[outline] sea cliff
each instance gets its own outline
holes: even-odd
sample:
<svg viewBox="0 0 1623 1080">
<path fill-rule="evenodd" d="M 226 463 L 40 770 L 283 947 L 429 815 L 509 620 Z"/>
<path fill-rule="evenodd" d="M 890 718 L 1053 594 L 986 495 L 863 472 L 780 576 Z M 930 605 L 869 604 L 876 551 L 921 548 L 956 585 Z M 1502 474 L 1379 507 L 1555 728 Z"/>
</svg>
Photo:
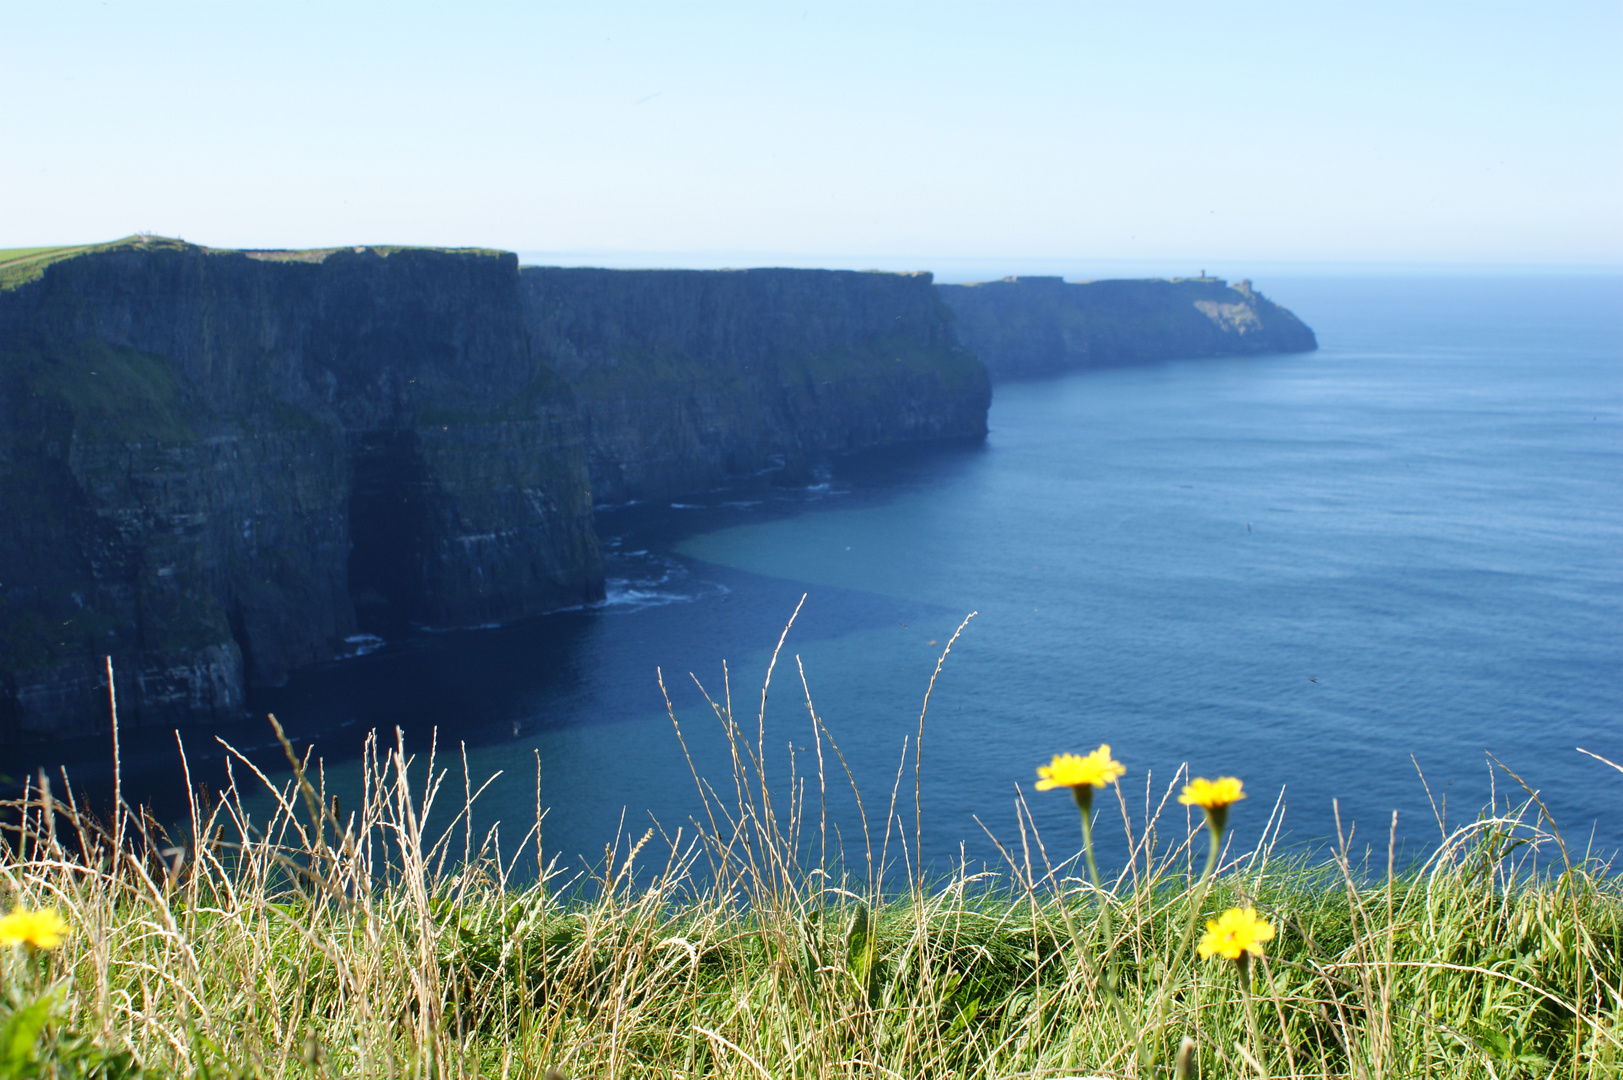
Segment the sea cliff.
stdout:
<svg viewBox="0 0 1623 1080">
<path fill-rule="evenodd" d="M 299 252 L 222 251 L 162 239 L 133 239 L 88 248 L 0 255 L 0 743 L 105 729 L 107 655 L 115 665 L 122 723 L 135 729 L 240 718 L 249 686 L 277 684 L 298 667 L 339 656 L 359 634 L 503 622 L 600 598 L 604 571 L 591 516 L 594 501 L 665 497 L 768 471 L 793 480 L 825 456 L 891 443 L 984 436 L 991 389 L 985 369 L 959 342 L 929 276 L 809 271 L 672 272 L 520 269 L 511 253 L 365 247 Z"/>
<path fill-rule="evenodd" d="M 1294 314 L 1263 297 L 1245 279 L 1232 286 L 1222 279 L 1118 280 L 1069 283 L 1058 277 L 1014 277 L 985 283 L 938 286 L 941 296 L 956 314 L 958 336 L 985 364 L 995 381 L 1043 376 L 1081 368 L 1125 365 L 1159 360 L 1311 351 L 1317 348 L 1316 336 Z"/>
<path fill-rule="evenodd" d="M 529 349 L 519 298 L 516 257 L 495 252 L 360 248 L 298 253 L 217 251 L 157 239 L 106 245 L 9 275 L 0 308 L 0 742 L 102 728 L 106 722 L 105 654 L 115 660 L 122 719 L 135 727 L 237 717 L 249 682 L 276 683 L 301 664 L 332 658 L 356 632 L 408 621 L 453 627 L 516 618 L 601 596 L 602 582 L 580 427 L 568 390 Z"/>
<path fill-rule="evenodd" d="M 930 275 L 811 270 L 623 271 L 518 266 L 515 256 L 494 251 L 361 247 L 298 252 L 215 250 L 163 239 L 134 238 L 89 248 L 0 254 L 0 743 L 101 730 L 105 724 L 105 655 L 114 658 L 123 723 L 148 728 L 241 717 L 249 687 L 279 683 L 298 667 L 340 656 L 361 634 L 503 622 L 601 598 L 604 571 L 591 516 L 596 504 L 664 499 L 765 473 L 798 484 L 831 456 L 890 444 L 984 438 L 992 380 L 1141 360 L 1314 348 L 1313 332 L 1248 286 L 1213 280 L 1071 284 L 1050 278 L 935 287 Z"/>
<path fill-rule="evenodd" d="M 780 269 L 725 271 L 632 271 L 527 267 L 521 273 L 526 321 L 534 348 L 570 385 L 580 410 L 594 495 L 601 502 L 667 498 L 772 469 L 793 480 L 824 456 L 897 443 L 984 437 L 991 390 L 986 370 L 954 334 L 951 315 L 933 288 L 931 275 Z"/>
</svg>

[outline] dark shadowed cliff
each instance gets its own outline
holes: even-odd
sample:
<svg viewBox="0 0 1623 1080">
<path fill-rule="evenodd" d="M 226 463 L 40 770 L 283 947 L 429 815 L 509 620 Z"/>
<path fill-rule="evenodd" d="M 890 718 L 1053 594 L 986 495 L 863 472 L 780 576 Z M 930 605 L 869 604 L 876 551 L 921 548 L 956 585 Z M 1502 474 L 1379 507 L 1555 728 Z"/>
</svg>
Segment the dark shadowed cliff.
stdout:
<svg viewBox="0 0 1623 1080">
<path fill-rule="evenodd" d="M 533 347 L 571 385 L 583 419 L 594 495 L 601 502 L 665 498 L 773 468 L 795 477 L 820 456 L 903 442 L 984 437 L 991 387 L 984 367 L 959 342 L 929 275 L 774 269 L 734 271 L 630 271 L 528 267 L 522 271 L 525 310 Z"/>
<path fill-rule="evenodd" d="M 1313 332 L 1291 313 L 1254 291 L 1247 279 L 1232 287 L 1220 279 L 1128 280 L 1068 283 L 1057 277 L 1020 277 L 976 284 L 939 286 L 940 294 L 956 315 L 959 338 L 984 361 L 994 380 L 1039 376 L 1087 367 L 1110 366 L 1157 360 L 1310 351 L 1318 347 Z"/>
<path fill-rule="evenodd" d="M 300 665 L 333 657 L 356 631 L 404 622 L 467 625 L 524 616 L 601 596 L 602 578 L 578 420 L 566 389 L 528 349 L 514 256 L 490 252 L 366 249 L 295 253 L 221 252 L 164 240 L 107 245 L 9 278 L 0 294 L 0 740 L 101 728 L 107 720 L 102 655 L 115 657 L 122 716 L 136 726 L 238 716 L 246 682 L 274 683 Z"/>
<path fill-rule="evenodd" d="M 960 344 L 929 276 L 810 271 L 649 272 L 519 269 L 512 254 L 370 247 L 309 252 L 223 252 L 165 240 L 132 241 L 0 259 L 0 742 L 105 729 L 104 654 L 115 661 L 122 720 L 134 728 L 237 718 L 248 685 L 277 683 L 297 667 L 336 656 L 354 634 L 416 625 L 463 626 L 510 620 L 601 597 L 603 569 L 591 519 L 593 481 L 606 501 L 676 494 L 769 469 L 797 476 L 819 457 L 896 442 L 984 436 L 990 393 L 986 369 Z"/>
<path fill-rule="evenodd" d="M 104 655 L 114 656 L 123 720 L 135 728 L 240 717 L 247 687 L 278 683 L 297 667 L 336 656 L 357 633 L 502 622 L 600 598 L 604 582 L 591 505 L 673 496 L 770 471 L 792 481 L 831 455 L 891 444 L 984 437 L 991 380 L 1108 363 L 1314 348 L 1312 331 L 1250 289 L 1213 280 L 1068 284 L 1053 278 L 935 288 L 930 276 L 802 270 L 626 271 L 518 267 L 512 254 L 370 247 L 307 252 L 225 252 L 165 240 L 131 240 L 88 248 L 0 257 L 0 743 L 105 727 Z"/>
</svg>

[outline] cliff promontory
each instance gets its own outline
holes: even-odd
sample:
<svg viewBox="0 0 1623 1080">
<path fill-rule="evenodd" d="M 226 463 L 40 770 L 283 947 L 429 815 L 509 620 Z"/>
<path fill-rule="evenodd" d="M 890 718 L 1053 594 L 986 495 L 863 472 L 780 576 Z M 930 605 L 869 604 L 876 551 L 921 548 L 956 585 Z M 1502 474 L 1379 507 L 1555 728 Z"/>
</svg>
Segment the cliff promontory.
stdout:
<svg viewBox="0 0 1623 1080">
<path fill-rule="evenodd" d="M 114 657 L 122 717 L 132 725 L 160 725 L 240 716 L 246 684 L 279 682 L 295 667 L 336 655 L 351 634 L 404 621 L 453 626 L 515 618 L 597 598 L 603 589 L 580 426 L 568 391 L 528 347 L 515 256 L 493 252 L 362 248 L 297 253 L 216 251 L 172 241 L 130 241 L 0 266 L 0 741 L 102 728 L 107 713 L 103 655 Z"/>
<path fill-rule="evenodd" d="M 502 252 L 363 247 L 301 252 L 226 251 L 140 238 L 86 248 L 0 254 L 0 743 L 105 728 L 105 655 L 114 657 L 122 721 L 148 727 L 240 717 L 247 690 L 344 651 L 346 638 L 413 625 L 464 626 L 506 621 L 601 597 L 604 571 L 591 521 L 594 485 L 601 501 L 674 495 L 768 470 L 795 477 L 819 457 L 896 442 L 984 436 L 990 392 L 986 370 L 959 342 L 929 276 L 812 271 L 660 272 L 524 269 Z"/>
<path fill-rule="evenodd" d="M 533 347 L 570 385 L 580 410 L 594 495 L 601 502 L 665 498 L 774 468 L 795 477 L 820 456 L 903 442 L 985 436 L 990 387 L 986 370 L 960 342 L 929 275 L 781 269 L 726 271 L 633 271 L 528 267 L 521 271 L 525 313 Z"/>
<path fill-rule="evenodd" d="M 995 381 L 1040 376 L 1082 368 L 1112 366 L 1159 360 L 1311 351 L 1318 348 L 1314 333 L 1289 311 L 1264 298 L 1246 279 L 1232 286 L 1220 279 L 1120 280 L 1069 283 L 1058 277 L 1019 277 L 975 284 L 938 286 L 941 296 L 956 314 L 958 337 L 983 360 Z"/>
</svg>

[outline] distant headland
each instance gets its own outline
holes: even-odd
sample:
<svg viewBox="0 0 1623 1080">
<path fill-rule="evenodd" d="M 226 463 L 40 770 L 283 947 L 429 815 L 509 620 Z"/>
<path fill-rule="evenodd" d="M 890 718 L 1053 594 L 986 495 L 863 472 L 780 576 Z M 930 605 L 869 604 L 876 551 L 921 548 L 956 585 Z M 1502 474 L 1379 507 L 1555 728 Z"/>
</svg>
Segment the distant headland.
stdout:
<svg viewBox="0 0 1623 1080">
<path fill-rule="evenodd" d="M 1083 368 L 1113 366 L 1171 359 L 1305 352 L 1317 349 L 1316 335 L 1293 314 L 1257 293 L 1247 279 L 1233 285 L 1214 277 L 1161 280 L 1108 280 L 1069 284 L 1059 277 L 1022 277 L 973 284 L 937 286 L 942 296 L 956 314 L 958 337 L 984 361 L 994 381 L 1044 376 Z"/>
</svg>

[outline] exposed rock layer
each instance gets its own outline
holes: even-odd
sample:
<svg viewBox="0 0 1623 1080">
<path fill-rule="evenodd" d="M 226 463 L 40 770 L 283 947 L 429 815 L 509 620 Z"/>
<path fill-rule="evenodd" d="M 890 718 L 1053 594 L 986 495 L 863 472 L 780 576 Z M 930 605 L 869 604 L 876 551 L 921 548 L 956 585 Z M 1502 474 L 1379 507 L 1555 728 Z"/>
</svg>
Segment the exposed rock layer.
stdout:
<svg viewBox="0 0 1623 1080">
<path fill-rule="evenodd" d="M 1085 367 L 1113 366 L 1158 360 L 1310 351 L 1318 347 L 1313 332 L 1291 313 L 1254 291 L 1247 279 L 1231 287 L 1222 279 L 1128 280 L 1068 283 L 1057 277 L 1020 277 L 976 284 L 938 286 L 942 297 L 957 315 L 957 331 L 964 344 L 976 352 L 995 380 L 1042 376 Z"/>
<path fill-rule="evenodd" d="M 774 468 L 796 477 L 821 456 L 896 443 L 984 436 L 991 388 L 984 367 L 959 343 L 929 275 L 778 269 L 730 271 L 629 271 L 527 267 L 522 272 L 525 314 L 534 347 L 573 389 L 586 433 L 593 493 L 599 502 L 665 498 Z"/>
<path fill-rule="evenodd" d="M 104 653 L 115 658 L 122 719 L 130 725 L 163 725 L 239 715 L 246 682 L 275 683 L 299 665 L 333 657 L 356 630 L 403 619 L 452 626 L 515 618 L 598 597 L 603 586 L 579 425 L 568 391 L 529 350 L 519 299 L 516 258 L 498 253 L 362 249 L 292 254 L 223 252 L 163 241 L 126 244 L 52 264 L 37 278 L 0 295 L 0 742 L 105 726 Z"/>
</svg>

